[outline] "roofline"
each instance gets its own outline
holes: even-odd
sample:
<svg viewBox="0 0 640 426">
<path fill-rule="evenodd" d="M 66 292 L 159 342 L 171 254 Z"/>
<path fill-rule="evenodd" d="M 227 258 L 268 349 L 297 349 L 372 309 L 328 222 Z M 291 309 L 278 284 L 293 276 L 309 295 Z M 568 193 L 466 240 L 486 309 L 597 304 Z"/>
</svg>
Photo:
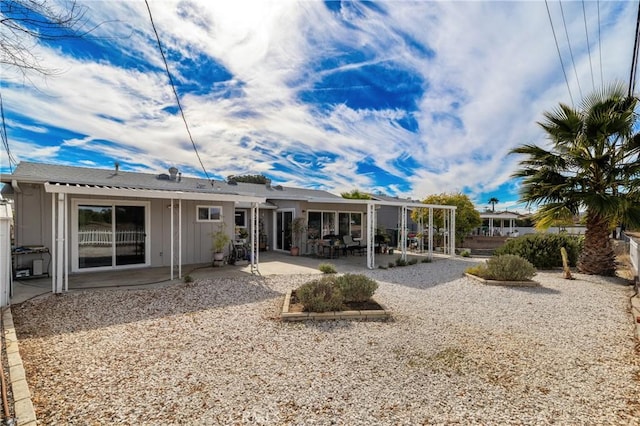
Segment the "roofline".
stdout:
<svg viewBox="0 0 640 426">
<path fill-rule="evenodd" d="M 409 202 L 375 200 L 367 199 L 348 199 L 344 198 L 330 199 L 310 197 L 306 200 L 313 203 L 328 203 L 349 204 L 372 205 L 389 206 L 406 207 L 410 209 L 415 208 L 435 208 L 451 210 L 456 210 L 457 206 L 447 205 L 424 204 L 408 201 Z"/>
<path fill-rule="evenodd" d="M 139 197 L 161 199 L 175 199 L 192 200 L 215 201 L 240 201 L 252 203 L 265 203 L 267 198 L 241 195 L 237 194 L 223 194 L 196 192 L 190 192 L 166 190 L 123 188 L 95 185 L 65 184 L 52 184 L 45 181 L 44 186 L 46 193 L 59 193 L 79 195 L 99 195 L 129 197 Z"/>
</svg>

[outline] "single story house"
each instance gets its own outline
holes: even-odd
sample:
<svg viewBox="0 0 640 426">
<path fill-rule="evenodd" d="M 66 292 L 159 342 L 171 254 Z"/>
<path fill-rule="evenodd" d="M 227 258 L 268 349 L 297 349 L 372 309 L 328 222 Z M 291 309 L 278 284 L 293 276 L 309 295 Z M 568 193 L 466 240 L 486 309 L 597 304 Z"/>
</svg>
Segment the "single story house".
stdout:
<svg viewBox="0 0 640 426">
<path fill-rule="evenodd" d="M 312 253 L 317 249 L 317 241 L 331 235 L 349 235 L 367 245 L 367 267 L 374 268 L 373 246 L 377 210 L 382 205 L 395 207 L 403 218 L 402 228 L 406 229 L 408 203 L 400 201 L 351 200 L 320 190 L 185 177 L 174 166 L 165 173 L 155 174 L 121 171 L 117 164 L 111 169 L 104 169 L 25 162 L 21 162 L 11 174 L 0 174 L 0 182 L 5 183 L 1 195 L 14 201 L 14 254 L 20 258 L 19 264 L 33 262 L 33 268 L 44 275 L 51 273 L 53 292 L 68 290 L 68 273 L 117 269 L 170 266 L 171 278 L 182 275 L 182 264 L 209 263 L 212 257 L 212 233 L 223 229 L 233 240 L 241 231 L 252 248 L 251 264 L 253 272 L 258 270 L 260 250 L 288 251 L 294 243 L 290 230 L 293 218 L 305 217 L 306 228 L 301 240 L 301 253 Z M 440 208 L 451 213 L 451 223 L 455 227 L 455 206 L 415 205 L 429 209 Z M 403 257 L 407 252 L 404 241 Z"/>
</svg>

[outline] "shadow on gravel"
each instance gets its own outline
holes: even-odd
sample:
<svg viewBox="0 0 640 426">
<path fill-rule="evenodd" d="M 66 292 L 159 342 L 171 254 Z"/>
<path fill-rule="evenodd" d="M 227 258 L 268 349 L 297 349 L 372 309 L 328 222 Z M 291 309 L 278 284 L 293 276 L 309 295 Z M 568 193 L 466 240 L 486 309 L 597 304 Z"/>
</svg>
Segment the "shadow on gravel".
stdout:
<svg viewBox="0 0 640 426">
<path fill-rule="evenodd" d="M 189 284 L 179 283 L 160 288 L 146 289 L 117 289 L 82 291 L 42 297 L 12 306 L 13 318 L 19 338 L 35 338 L 102 328 L 123 324 L 213 309 L 222 309 L 226 307 L 252 304 L 281 296 L 281 294 L 266 287 L 262 277 L 252 276 L 242 279 L 217 279 L 198 281 Z M 251 308 L 246 308 L 249 313 Z"/>
<path fill-rule="evenodd" d="M 367 270 L 364 274 L 370 276 L 376 280 L 418 289 L 425 289 L 460 279 L 464 277 L 464 273 L 467 268 L 482 261 L 482 259 L 470 258 L 435 258 L 431 263 L 419 263 L 411 265 L 386 269 Z"/>
</svg>

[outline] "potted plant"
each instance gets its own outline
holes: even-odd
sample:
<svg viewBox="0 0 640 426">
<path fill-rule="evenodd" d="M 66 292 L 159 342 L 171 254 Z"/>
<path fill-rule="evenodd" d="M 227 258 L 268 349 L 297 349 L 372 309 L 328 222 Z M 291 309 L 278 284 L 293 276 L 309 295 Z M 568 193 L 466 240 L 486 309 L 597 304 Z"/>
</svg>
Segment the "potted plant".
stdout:
<svg viewBox="0 0 640 426">
<path fill-rule="evenodd" d="M 291 226 L 291 230 L 293 237 L 292 245 L 290 251 L 292 256 L 298 256 L 300 249 L 300 245 L 299 245 L 302 235 L 306 228 L 305 218 L 301 217 L 298 217 L 292 220 Z"/>
<path fill-rule="evenodd" d="M 212 242 L 213 260 L 218 261 L 223 260 L 224 256 L 224 250 L 226 246 L 230 243 L 231 239 L 226 232 L 225 228 L 222 224 L 215 233 L 211 234 L 212 238 Z"/>
</svg>

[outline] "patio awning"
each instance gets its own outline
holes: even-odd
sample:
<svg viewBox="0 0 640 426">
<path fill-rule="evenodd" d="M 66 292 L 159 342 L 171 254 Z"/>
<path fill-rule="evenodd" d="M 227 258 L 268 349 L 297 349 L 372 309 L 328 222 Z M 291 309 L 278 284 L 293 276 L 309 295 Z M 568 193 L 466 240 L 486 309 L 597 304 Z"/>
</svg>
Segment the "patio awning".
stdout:
<svg viewBox="0 0 640 426">
<path fill-rule="evenodd" d="M 147 189 L 101 185 L 76 184 L 62 183 L 54 183 L 46 182 L 44 185 L 45 191 L 49 193 L 58 193 L 80 195 L 94 195 L 164 199 L 187 200 L 224 201 L 234 202 L 257 203 L 266 203 L 266 198 L 262 197 L 243 195 L 231 193 L 201 192 L 178 191 Z"/>
</svg>

